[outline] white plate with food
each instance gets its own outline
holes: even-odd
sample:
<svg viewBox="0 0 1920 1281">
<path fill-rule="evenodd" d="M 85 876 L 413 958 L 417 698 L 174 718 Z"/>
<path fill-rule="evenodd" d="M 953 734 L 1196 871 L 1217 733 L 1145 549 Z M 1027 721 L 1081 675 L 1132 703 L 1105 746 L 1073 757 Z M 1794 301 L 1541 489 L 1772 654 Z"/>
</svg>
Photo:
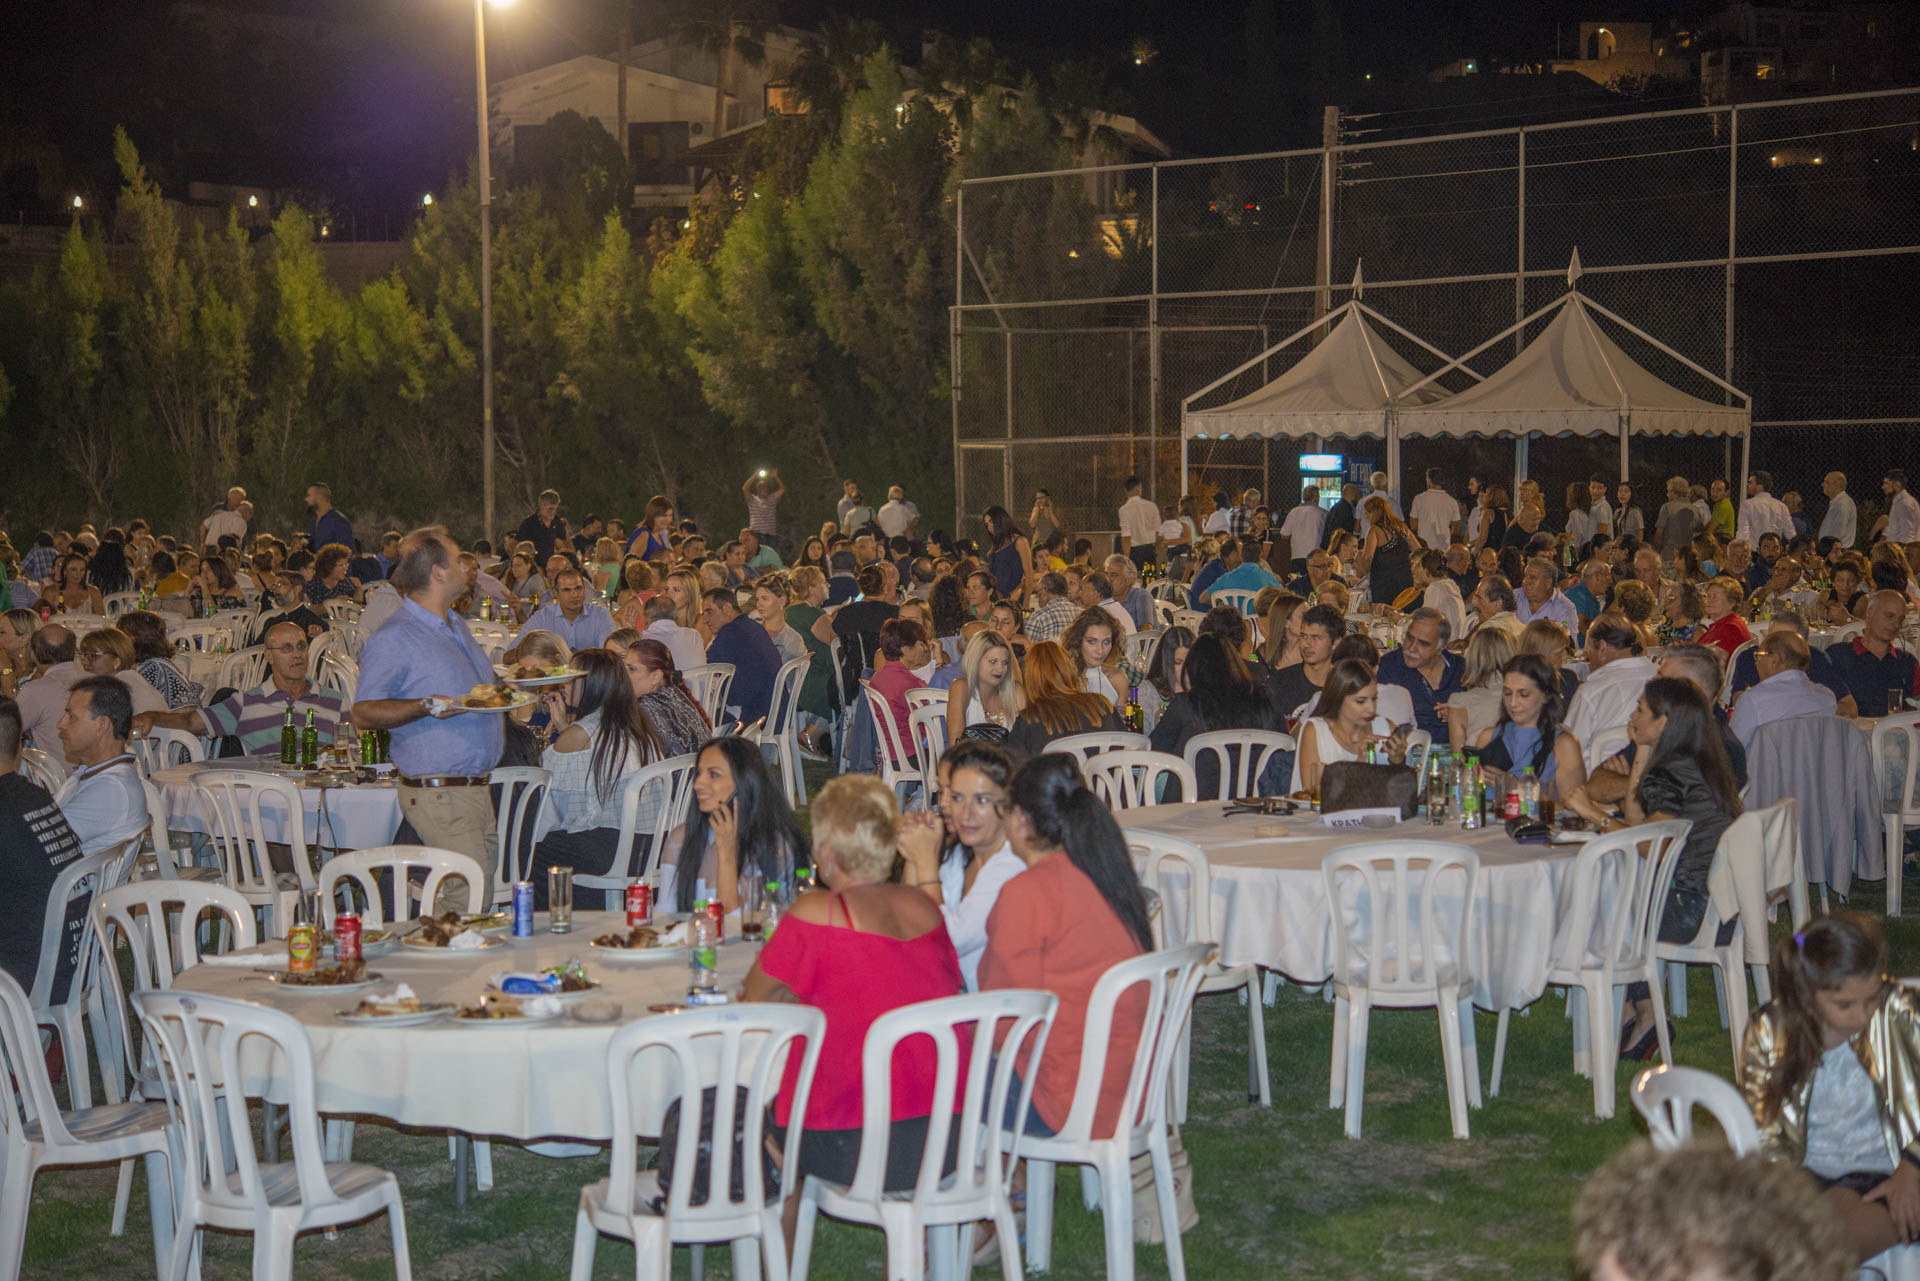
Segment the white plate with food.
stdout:
<svg viewBox="0 0 1920 1281">
<path fill-rule="evenodd" d="M 685 959 L 688 947 L 684 942 L 672 943 L 664 941 L 670 936 L 668 930 L 642 926 L 601 936 L 591 941 L 588 948 L 596 955 L 610 961 L 625 963 L 646 963 L 671 959 Z"/>
<path fill-rule="evenodd" d="M 531 663 L 523 663 L 516 666 L 495 665 L 494 669 L 503 683 L 523 689 L 533 689 L 566 684 L 584 675 L 583 671 L 564 665 L 551 666 Z"/>
<path fill-rule="evenodd" d="M 502 986 L 504 980 L 514 977 L 533 977 L 529 975 L 512 975 L 503 973 L 491 976 L 487 981 L 487 999 L 509 998 L 526 1001 L 545 998 L 564 1003 L 569 1003 L 589 999 L 601 992 L 603 985 L 591 980 L 574 979 L 571 981 L 585 985 L 563 990 L 558 990 L 535 993 L 506 993 Z"/>
<path fill-rule="evenodd" d="M 452 706 L 470 712 L 505 713 L 532 705 L 537 701 L 534 695 L 502 685 L 479 684 L 474 686 L 465 694 L 448 699 Z"/>
<path fill-rule="evenodd" d="M 447 1021 L 447 1025 L 472 1028 L 521 1026 L 550 1023 L 563 1017 L 563 1011 L 557 1009 L 529 1012 L 519 998 L 490 995 L 478 1006 L 459 1006 Z"/>
<path fill-rule="evenodd" d="M 353 971 L 340 966 L 326 966 L 307 971 L 273 971 L 264 975 L 266 980 L 289 992 L 305 994 L 347 993 L 366 989 L 384 981 L 383 975 L 365 970 Z"/>
<path fill-rule="evenodd" d="M 402 945 L 410 955 L 437 956 L 458 956 L 505 947 L 505 940 L 499 937 L 479 933 L 475 931 L 466 931 L 474 936 L 478 942 L 457 947 L 448 942 L 436 941 L 435 937 L 418 932 L 404 936 Z"/>
<path fill-rule="evenodd" d="M 411 997 L 397 1002 L 387 1002 L 367 997 L 351 1011 L 341 1012 L 337 1017 L 343 1023 L 361 1026 L 384 1026 L 401 1027 L 414 1026 L 435 1021 L 452 1012 L 457 1007 L 451 1002 L 422 1002 Z"/>
</svg>

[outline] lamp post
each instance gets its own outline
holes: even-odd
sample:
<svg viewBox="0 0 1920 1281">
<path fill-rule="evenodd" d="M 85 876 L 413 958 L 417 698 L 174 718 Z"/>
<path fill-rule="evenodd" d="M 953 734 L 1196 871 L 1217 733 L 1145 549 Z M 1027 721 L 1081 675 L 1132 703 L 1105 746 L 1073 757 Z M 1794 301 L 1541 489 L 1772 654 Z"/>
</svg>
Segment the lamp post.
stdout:
<svg viewBox="0 0 1920 1281">
<path fill-rule="evenodd" d="M 474 0 L 477 103 L 480 252 L 482 404 L 483 425 L 483 526 L 483 536 L 491 539 L 495 535 L 494 472 L 495 451 L 491 281 L 490 156 L 483 0 Z M 489 0 L 498 7 L 512 0 Z"/>
</svg>

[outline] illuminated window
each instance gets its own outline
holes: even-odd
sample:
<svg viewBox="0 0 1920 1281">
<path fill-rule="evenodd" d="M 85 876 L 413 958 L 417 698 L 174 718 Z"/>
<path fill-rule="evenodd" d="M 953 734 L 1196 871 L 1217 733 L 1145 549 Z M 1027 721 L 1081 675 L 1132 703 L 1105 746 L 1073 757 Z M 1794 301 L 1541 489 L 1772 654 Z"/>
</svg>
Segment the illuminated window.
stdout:
<svg viewBox="0 0 1920 1281">
<path fill-rule="evenodd" d="M 1763 61 L 1756 65 L 1754 74 L 1756 79 L 1771 79 L 1774 75 L 1774 67 L 1771 63 Z"/>
</svg>

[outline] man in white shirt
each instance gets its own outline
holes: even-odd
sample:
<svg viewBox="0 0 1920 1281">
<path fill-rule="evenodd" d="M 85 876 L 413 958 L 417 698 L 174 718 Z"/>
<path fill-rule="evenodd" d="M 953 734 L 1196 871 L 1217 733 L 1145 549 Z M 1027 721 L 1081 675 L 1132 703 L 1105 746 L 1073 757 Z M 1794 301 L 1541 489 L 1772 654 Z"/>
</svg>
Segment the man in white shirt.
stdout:
<svg viewBox="0 0 1920 1281">
<path fill-rule="evenodd" d="M 1126 610 L 1113 598 L 1111 581 L 1104 571 L 1095 571 L 1081 578 L 1075 600 L 1084 609 L 1101 608 L 1114 619 L 1117 639 L 1133 634 L 1136 628 Z"/>
<path fill-rule="evenodd" d="M 1229 499 L 1225 492 L 1216 492 L 1213 496 L 1214 509 L 1204 520 L 1201 532 L 1206 535 L 1229 533 L 1231 516 Z"/>
<path fill-rule="evenodd" d="M 1596 475 L 1590 479 L 1588 490 L 1590 501 L 1589 513 L 1595 534 L 1605 533 L 1611 535 L 1613 531 L 1613 510 L 1607 499 L 1607 484 L 1604 479 Z"/>
<path fill-rule="evenodd" d="M 1310 486 L 1303 491 L 1302 502 L 1288 512 L 1280 531 L 1289 541 L 1293 572 L 1297 574 L 1305 572 L 1306 557 L 1320 546 L 1326 513 L 1319 505 L 1321 490 L 1316 486 Z"/>
<path fill-rule="evenodd" d="M 896 485 L 889 489 L 889 501 L 880 508 L 875 518 L 883 533 L 888 539 L 901 536 L 915 536 L 921 517 L 918 507 L 907 501 L 903 487 Z"/>
<path fill-rule="evenodd" d="M 1876 522 L 1874 533 L 1883 531 L 1887 541 L 1902 546 L 1920 539 L 1920 502 L 1907 490 L 1907 477 L 1903 469 L 1895 468 L 1887 471 L 1883 476 L 1883 491 L 1889 499 L 1888 513 Z"/>
<path fill-rule="evenodd" d="M 1510 584 L 1499 574 L 1490 574 L 1482 577 L 1468 603 L 1474 612 L 1474 618 L 1470 624 L 1467 636 L 1483 628 L 1504 630 L 1516 643 L 1525 626 L 1516 615 L 1516 600 Z"/>
<path fill-rule="evenodd" d="M 1453 541 L 1455 528 L 1463 522 L 1459 503 L 1443 489 L 1440 469 L 1434 468 L 1426 472 L 1427 488 L 1415 497 L 1409 509 L 1413 526 L 1426 547 L 1444 550 Z"/>
<path fill-rule="evenodd" d="M 1136 476 L 1129 475 L 1125 484 L 1126 497 L 1117 514 L 1122 541 L 1121 549 L 1136 567 L 1153 563 L 1157 557 L 1157 541 L 1160 516 L 1155 504 L 1141 495 L 1141 480 Z"/>
<path fill-rule="evenodd" d="M 1641 655 L 1639 638 L 1633 626 L 1618 615 L 1602 614 L 1587 631 L 1587 651 L 1592 671 L 1574 696 L 1563 727 L 1576 736 L 1584 752 L 1591 747 L 1599 732 L 1625 726 L 1647 682 L 1657 675 L 1657 666 Z"/>
<path fill-rule="evenodd" d="M 1769 631 L 1753 650 L 1759 682 L 1739 696 L 1730 718 L 1730 727 L 1743 746 L 1751 747 L 1754 735 L 1761 726 L 1783 719 L 1807 716 L 1831 716 L 1837 713 L 1837 701 L 1833 692 L 1808 677 L 1811 654 L 1807 641 L 1791 628 Z"/>
<path fill-rule="evenodd" d="M 1795 536 L 1791 513 L 1781 501 L 1770 494 L 1771 476 L 1767 471 L 1750 472 L 1747 482 L 1747 499 L 1741 506 L 1735 537 L 1756 547 L 1761 536 L 1769 532 L 1779 535 L 1783 545 Z"/>
<path fill-rule="evenodd" d="M 217 547 L 221 538 L 228 535 L 234 536 L 238 542 L 244 541 L 247 529 L 247 518 L 239 510 L 246 500 L 246 494 L 243 488 L 236 486 L 229 489 L 226 504 L 212 513 L 201 525 L 201 542 L 203 547 Z"/>
<path fill-rule="evenodd" d="M 143 832 L 150 818 L 134 757 L 126 750 L 133 717 L 132 700 L 124 685 L 110 677 L 89 677 L 73 685 L 57 729 L 65 756 L 76 766 L 54 797 L 86 854 L 93 854 Z"/>
<path fill-rule="evenodd" d="M 644 608 L 644 616 L 647 625 L 642 633 L 643 638 L 655 640 L 666 646 L 672 656 L 676 669 L 682 672 L 706 664 L 706 653 L 697 630 L 680 626 L 675 617 L 676 604 L 667 593 L 662 592 L 649 599 Z"/>
<path fill-rule="evenodd" d="M 1822 489 L 1828 499 L 1828 506 L 1817 533 L 1817 539 L 1835 538 L 1843 548 L 1852 548 L 1857 538 L 1857 507 L 1846 491 L 1846 478 L 1843 473 L 1835 471 L 1827 474 L 1822 483 Z"/>
<path fill-rule="evenodd" d="M 1366 499 L 1377 497 L 1385 501 L 1395 516 L 1404 519 L 1403 511 L 1387 490 L 1389 477 L 1383 472 L 1377 471 L 1370 475 L 1370 492 L 1356 506 L 1358 536 L 1363 543 L 1370 528 L 1370 521 L 1366 513 Z"/>
</svg>

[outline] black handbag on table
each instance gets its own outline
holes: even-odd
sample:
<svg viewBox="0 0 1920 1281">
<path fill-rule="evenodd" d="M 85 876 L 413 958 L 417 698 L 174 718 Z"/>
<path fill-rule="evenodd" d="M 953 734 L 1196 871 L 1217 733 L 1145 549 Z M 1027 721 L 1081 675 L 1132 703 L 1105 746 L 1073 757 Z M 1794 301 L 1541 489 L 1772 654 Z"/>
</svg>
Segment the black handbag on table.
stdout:
<svg viewBox="0 0 1920 1281">
<path fill-rule="evenodd" d="M 1419 804 L 1419 777 L 1413 769 L 1405 765 L 1375 764 L 1356 761 L 1328 763 L 1322 771 L 1320 789 L 1322 814 L 1330 814 L 1357 809 L 1399 809 L 1402 820 L 1414 818 Z"/>
</svg>

